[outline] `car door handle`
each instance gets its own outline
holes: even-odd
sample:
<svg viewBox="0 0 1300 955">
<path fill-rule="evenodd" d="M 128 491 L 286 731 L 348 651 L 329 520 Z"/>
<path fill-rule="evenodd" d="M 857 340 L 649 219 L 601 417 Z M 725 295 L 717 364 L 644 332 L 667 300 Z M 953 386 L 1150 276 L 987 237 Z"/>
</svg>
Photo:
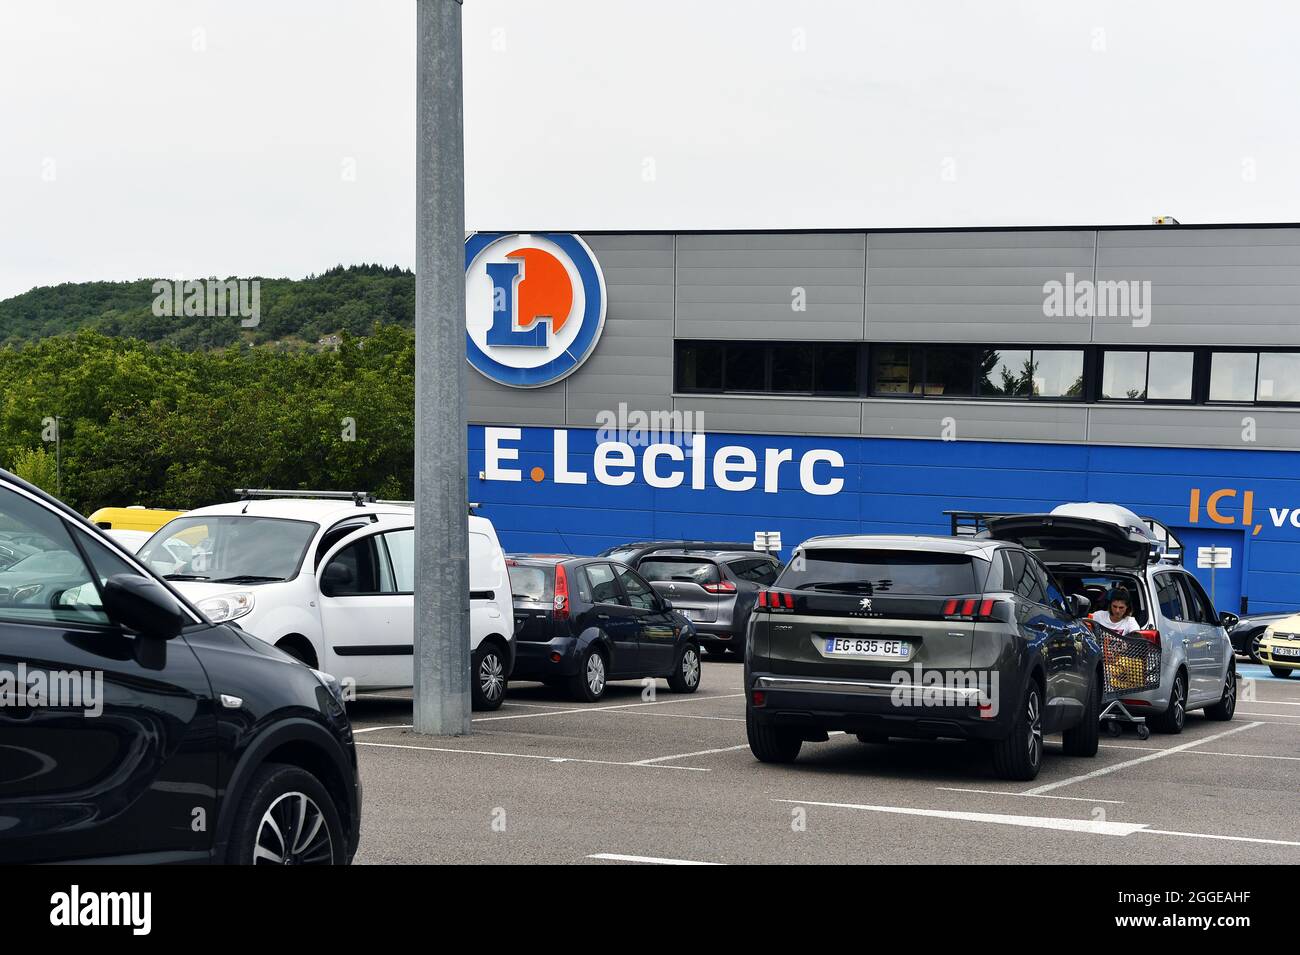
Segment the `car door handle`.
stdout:
<svg viewBox="0 0 1300 955">
<path fill-rule="evenodd" d="M 1037 632 L 1045 632 L 1047 628 L 1045 623 L 1035 622 L 1027 625 L 1030 630 Z"/>
<path fill-rule="evenodd" d="M 597 616 L 598 619 L 606 620 L 610 619 L 610 615 L 606 613 L 598 613 Z"/>
</svg>

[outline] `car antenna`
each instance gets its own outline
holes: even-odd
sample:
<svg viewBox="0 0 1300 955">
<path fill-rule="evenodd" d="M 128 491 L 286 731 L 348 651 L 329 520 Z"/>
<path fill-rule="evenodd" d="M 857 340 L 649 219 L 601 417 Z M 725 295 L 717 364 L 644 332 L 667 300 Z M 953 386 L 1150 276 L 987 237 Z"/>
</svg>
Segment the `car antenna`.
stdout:
<svg viewBox="0 0 1300 955">
<path fill-rule="evenodd" d="M 562 532 L 561 532 L 557 526 L 555 529 L 558 536 L 560 536 L 563 545 L 567 553 L 577 553 L 568 544 Z"/>
</svg>

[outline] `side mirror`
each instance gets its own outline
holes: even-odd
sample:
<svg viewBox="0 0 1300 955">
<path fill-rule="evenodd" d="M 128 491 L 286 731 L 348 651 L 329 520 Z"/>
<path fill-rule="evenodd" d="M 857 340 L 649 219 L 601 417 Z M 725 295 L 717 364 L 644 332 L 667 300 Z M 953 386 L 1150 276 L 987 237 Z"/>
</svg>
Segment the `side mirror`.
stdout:
<svg viewBox="0 0 1300 955">
<path fill-rule="evenodd" d="M 1069 600 L 1071 609 L 1075 617 L 1080 618 L 1087 617 L 1091 607 L 1091 603 L 1086 596 L 1078 594 L 1071 594 Z"/>
<path fill-rule="evenodd" d="M 108 577 L 104 587 L 104 609 L 113 621 L 143 636 L 168 641 L 180 633 L 187 619 L 181 607 L 163 586 L 150 578 L 131 574 L 118 574 Z"/>
<path fill-rule="evenodd" d="M 1240 619 L 1239 615 L 1227 611 L 1220 613 L 1219 621 L 1221 626 L 1228 630 L 1230 630 L 1236 626 Z"/>
<path fill-rule="evenodd" d="M 354 581 L 354 574 L 349 566 L 337 560 L 328 564 L 321 576 L 321 591 L 327 596 L 333 596 L 351 586 Z"/>
<path fill-rule="evenodd" d="M 667 611 L 673 609 L 671 601 L 664 597 L 660 596 L 659 599 L 662 606 L 663 610 Z"/>
</svg>

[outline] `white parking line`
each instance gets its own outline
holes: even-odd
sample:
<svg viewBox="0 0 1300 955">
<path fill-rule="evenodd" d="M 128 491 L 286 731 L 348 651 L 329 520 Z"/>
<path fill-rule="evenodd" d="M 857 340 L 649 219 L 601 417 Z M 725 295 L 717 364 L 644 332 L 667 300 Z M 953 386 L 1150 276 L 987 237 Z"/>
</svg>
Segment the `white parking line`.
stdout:
<svg viewBox="0 0 1300 955">
<path fill-rule="evenodd" d="M 631 710 L 617 711 L 617 715 L 626 715 L 643 717 L 669 718 L 737 722 L 746 722 L 743 717 L 726 717 L 691 714 L 685 714 L 654 712 L 646 712 Z"/>
<path fill-rule="evenodd" d="M 1294 715 L 1287 713 L 1262 713 L 1256 712 L 1238 711 L 1237 715 L 1260 716 L 1272 717 L 1274 719 L 1285 719 L 1287 720 L 1300 719 L 1300 715 Z"/>
<path fill-rule="evenodd" d="M 695 696 L 603 706 L 589 706 L 545 711 L 540 713 L 529 713 L 475 718 L 471 722 L 483 722 L 532 718 L 570 714 L 579 714 L 640 707 L 645 707 L 677 703 L 695 702 L 740 697 L 744 697 L 743 693 L 726 695 L 699 697 Z"/>
<path fill-rule="evenodd" d="M 1092 803 L 1101 803 L 1123 805 L 1124 801 L 1116 800 L 1094 799 L 1083 797 L 1056 796 L 1031 793 L 949 787 L 936 787 L 937 790 L 942 791 L 987 794 L 1003 796 L 1015 796 L 1019 797 L 1026 796 L 1037 798 L 1051 799 Z"/>
<path fill-rule="evenodd" d="M 575 763 L 687 771 L 710 772 L 708 768 L 696 767 L 685 767 L 650 763 L 604 760 L 585 758 L 553 756 L 492 751 L 483 751 L 460 748 L 423 746 L 408 744 L 399 744 L 368 742 L 359 742 L 355 745 L 362 746 L 484 756 L 516 758 L 538 760 L 553 763 Z"/>
<path fill-rule="evenodd" d="M 657 757 L 636 761 L 633 765 L 646 766 L 684 758 L 728 752 L 748 748 L 748 743 L 729 747 L 709 749 L 694 752 Z"/>
<path fill-rule="evenodd" d="M 720 863 L 653 857 L 649 857 L 610 853 L 597 853 L 585 857 L 589 859 L 648 864 L 671 865 L 709 866 L 722 865 Z"/>
<path fill-rule="evenodd" d="M 1104 767 L 1082 775 L 1071 777 L 1024 791 L 1024 795 L 1037 795 L 1080 782 L 1106 775 L 1131 766 L 1172 755 L 1209 742 L 1261 725 L 1255 721 L 1204 738 L 1169 748 L 1164 748 L 1141 757 Z"/>
<path fill-rule="evenodd" d="M 772 801 L 803 806 L 817 806 L 957 820 L 1091 833 L 1096 834 L 1125 836 L 1145 828 L 1145 824 L 1125 823 L 1091 819 L 1077 819 L 926 809 L 858 804 L 776 799 Z"/>
<path fill-rule="evenodd" d="M 1126 836 L 1136 833 L 1286 846 L 1300 846 L 1300 842 L 1265 838 L 1151 829 L 1148 824 L 1002 814 L 967 812 L 858 804 L 775 799 L 774 802 L 805 806 L 818 806 L 986 823 L 1107 835 Z"/>
<path fill-rule="evenodd" d="M 390 729 L 408 729 L 413 728 L 412 724 L 386 724 L 356 729 L 353 730 L 354 735 L 358 734 Z"/>
<path fill-rule="evenodd" d="M 1195 749 L 1183 751 L 1183 755 L 1205 755 L 1225 757 L 1254 758 L 1300 761 L 1300 757 L 1268 754 L 1256 754 L 1234 753 L 1215 751 L 1207 751 Z M 1130 746 L 1118 744 L 1101 744 L 1103 748 L 1123 749 L 1147 752 L 1154 752 L 1161 751 L 1159 747 Z"/>
</svg>

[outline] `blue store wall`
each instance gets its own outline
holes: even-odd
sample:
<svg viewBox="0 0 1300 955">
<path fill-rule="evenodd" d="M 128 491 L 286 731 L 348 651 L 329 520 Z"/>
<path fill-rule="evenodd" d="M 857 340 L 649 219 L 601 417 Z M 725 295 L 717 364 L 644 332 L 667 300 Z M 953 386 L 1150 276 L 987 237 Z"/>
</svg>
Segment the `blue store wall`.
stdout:
<svg viewBox="0 0 1300 955">
<path fill-rule="evenodd" d="M 1292 508 L 1300 508 L 1300 452 L 1178 449 L 977 442 L 707 434 L 708 456 L 725 444 L 754 449 L 759 461 L 759 487 L 741 493 L 715 487 L 711 470 L 704 490 L 690 488 L 689 466 L 661 461 L 660 474 L 686 469 L 689 475 L 681 488 L 651 488 L 640 474 L 626 487 L 597 484 L 591 469 L 598 435 L 594 429 L 568 429 L 568 468 L 590 475 L 585 485 L 554 483 L 554 429 L 523 428 L 518 440 L 501 440 L 500 446 L 519 449 L 518 458 L 499 462 L 522 473 L 519 481 L 484 480 L 485 427 L 470 427 L 470 500 L 483 504 L 481 513 L 492 519 L 507 550 L 590 553 L 629 540 L 686 537 L 749 540 L 756 530 L 780 530 L 786 550 L 811 535 L 843 532 L 945 534 L 951 529 L 943 510 L 1040 511 L 1068 501 L 1112 501 L 1172 526 L 1188 548 L 1188 565 L 1210 590 L 1210 572 L 1194 569 L 1196 546 L 1232 546 L 1234 569 L 1217 572 L 1214 586 L 1218 608 L 1237 611 L 1241 594 L 1247 595 L 1251 612 L 1300 608 L 1300 527 L 1291 522 Z M 798 463 L 803 452 L 818 449 L 836 450 L 845 460 L 843 490 L 829 497 L 807 493 L 800 485 Z M 765 449 L 791 448 L 794 463 L 781 466 L 778 493 L 762 491 L 762 463 Z M 1207 499 L 1221 489 L 1233 492 L 1219 498 L 1217 523 L 1206 512 Z M 818 480 L 828 479 L 832 469 L 818 464 Z M 1194 523 L 1191 505 L 1194 491 L 1200 494 Z M 1242 527 L 1249 493 L 1249 525 Z"/>
</svg>

